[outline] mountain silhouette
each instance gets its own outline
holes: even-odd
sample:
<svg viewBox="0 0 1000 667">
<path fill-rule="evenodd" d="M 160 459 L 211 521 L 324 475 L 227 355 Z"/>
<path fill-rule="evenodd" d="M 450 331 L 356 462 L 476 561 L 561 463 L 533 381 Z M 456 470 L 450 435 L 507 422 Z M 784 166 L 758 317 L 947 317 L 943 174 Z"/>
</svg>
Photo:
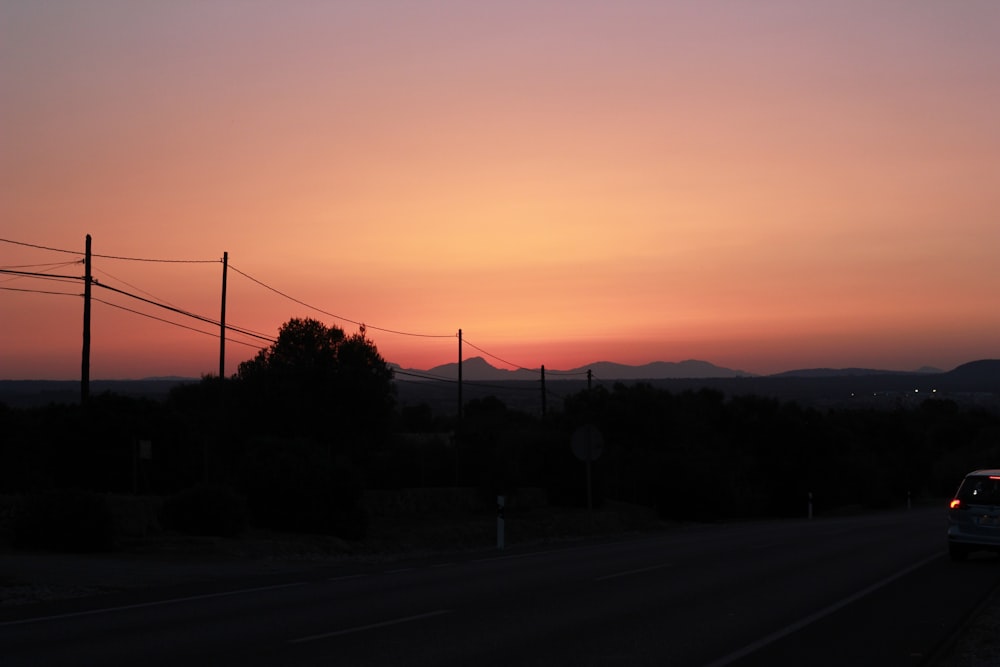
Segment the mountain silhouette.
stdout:
<svg viewBox="0 0 1000 667">
<path fill-rule="evenodd" d="M 585 379 L 588 371 L 592 371 L 594 379 L 607 380 L 699 379 L 719 378 L 752 377 L 750 373 L 721 367 L 701 360 L 687 360 L 680 362 L 657 362 L 636 366 L 603 361 L 567 370 L 561 370 L 546 368 L 546 379 Z M 494 367 L 482 357 L 473 357 L 462 361 L 462 380 L 475 381 L 527 381 L 539 379 L 541 368 L 508 370 Z M 400 369 L 407 373 L 431 378 L 454 380 L 458 378 L 458 362 L 433 367 L 428 370 Z"/>
<path fill-rule="evenodd" d="M 1000 360 L 980 360 L 963 364 L 948 372 L 941 375 L 944 387 L 954 390 L 958 390 L 982 392 L 995 392 L 1000 384 Z"/>
</svg>

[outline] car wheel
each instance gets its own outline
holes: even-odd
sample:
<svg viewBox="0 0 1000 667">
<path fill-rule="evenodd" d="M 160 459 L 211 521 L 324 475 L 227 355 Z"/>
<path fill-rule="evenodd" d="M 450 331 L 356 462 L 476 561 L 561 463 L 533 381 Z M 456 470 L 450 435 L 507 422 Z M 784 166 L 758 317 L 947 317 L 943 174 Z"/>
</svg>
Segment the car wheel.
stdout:
<svg viewBox="0 0 1000 667">
<path fill-rule="evenodd" d="M 969 553 L 969 549 L 964 545 L 951 543 L 949 546 L 949 555 L 952 561 L 965 561 Z"/>
</svg>

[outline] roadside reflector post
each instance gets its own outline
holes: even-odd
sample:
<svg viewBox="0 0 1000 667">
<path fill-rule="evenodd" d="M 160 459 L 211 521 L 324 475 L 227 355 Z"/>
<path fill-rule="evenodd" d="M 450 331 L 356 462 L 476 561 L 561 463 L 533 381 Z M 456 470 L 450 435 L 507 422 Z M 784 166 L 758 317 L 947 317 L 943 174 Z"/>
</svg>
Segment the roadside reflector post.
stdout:
<svg viewBox="0 0 1000 667">
<path fill-rule="evenodd" d="M 504 516 L 505 500 L 505 496 L 501 495 L 497 495 L 497 546 L 498 550 L 503 550 L 505 546 L 505 520 Z"/>
</svg>

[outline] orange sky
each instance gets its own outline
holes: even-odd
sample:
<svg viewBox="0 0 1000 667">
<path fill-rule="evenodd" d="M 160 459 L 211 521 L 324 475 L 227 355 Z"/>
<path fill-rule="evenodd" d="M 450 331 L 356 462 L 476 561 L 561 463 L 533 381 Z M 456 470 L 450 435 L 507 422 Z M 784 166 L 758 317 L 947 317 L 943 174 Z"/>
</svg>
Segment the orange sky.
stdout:
<svg viewBox="0 0 1000 667">
<path fill-rule="evenodd" d="M 1000 123 L 1000 5 L 990 0 L 944 3 L 929 0 L 672 2 L 199 2 L 139 3 L 105 0 L 77 3 L 0 1 L 0 239 L 0 268 L 82 275 L 82 266 L 48 268 L 79 257 L 21 244 L 82 252 L 88 232 L 96 254 L 143 259 L 217 260 L 227 251 L 232 266 L 318 311 L 283 297 L 230 270 L 227 322 L 271 336 L 291 317 L 315 317 L 353 332 L 363 320 L 383 357 L 407 367 L 425 368 L 456 360 L 458 328 L 470 343 L 519 366 L 565 369 L 604 359 L 634 364 L 695 358 L 759 374 L 805 367 L 949 368 L 974 359 L 1000 357 Z M 94 307 L 91 378 L 197 375 L 218 372 L 216 328 L 117 294 L 97 289 Z M 39 291 L 82 292 L 81 285 L 0 274 L 0 379 L 79 378 L 83 299 Z M 97 257 L 94 275 L 100 282 L 213 319 L 220 315 L 221 263 L 149 263 Z M 234 341 L 227 345 L 227 374 L 256 349 Z M 114 307 L 128 308 L 207 332 L 199 333 Z"/>
</svg>

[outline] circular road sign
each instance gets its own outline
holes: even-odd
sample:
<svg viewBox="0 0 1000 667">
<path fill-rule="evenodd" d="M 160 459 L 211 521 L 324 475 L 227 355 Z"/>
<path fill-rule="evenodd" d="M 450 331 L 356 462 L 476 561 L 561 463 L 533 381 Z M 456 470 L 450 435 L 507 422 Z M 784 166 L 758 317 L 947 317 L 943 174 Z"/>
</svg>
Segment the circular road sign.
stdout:
<svg viewBox="0 0 1000 667">
<path fill-rule="evenodd" d="M 572 437 L 572 448 L 575 456 L 582 461 L 594 461 L 599 458 L 603 450 L 603 437 L 600 431 L 593 424 L 586 424 L 576 429 Z"/>
</svg>

